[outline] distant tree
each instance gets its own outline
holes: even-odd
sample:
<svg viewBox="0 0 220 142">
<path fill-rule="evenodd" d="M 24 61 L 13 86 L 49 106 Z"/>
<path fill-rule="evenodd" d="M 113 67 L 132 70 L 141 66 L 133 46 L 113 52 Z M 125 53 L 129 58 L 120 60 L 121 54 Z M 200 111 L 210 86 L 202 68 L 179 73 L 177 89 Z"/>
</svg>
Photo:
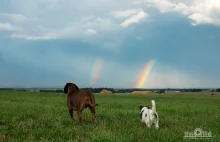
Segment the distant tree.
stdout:
<svg viewBox="0 0 220 142">
<path fill-rule="evenodd" d="M 217 91 L 215 92 L 220 92 L 220 88 L 219 88 L 215 90 Z"/>
<path fill-rule="evenodd" d="M 201 92 L 203 90 L 201 89 L 192 89 L 191 92 Z"/>
<path fill-rule="evenodd" d="M 165 90 L 164 89 L 160 89 L 159 92 L 159 94 L 164 93 L 165 93 Z"/>
<path fill-rule="evenodd" d="M 64 91 L 62 90 L 56 90 L 57 93 L 64 93 Z"/>
</svg>

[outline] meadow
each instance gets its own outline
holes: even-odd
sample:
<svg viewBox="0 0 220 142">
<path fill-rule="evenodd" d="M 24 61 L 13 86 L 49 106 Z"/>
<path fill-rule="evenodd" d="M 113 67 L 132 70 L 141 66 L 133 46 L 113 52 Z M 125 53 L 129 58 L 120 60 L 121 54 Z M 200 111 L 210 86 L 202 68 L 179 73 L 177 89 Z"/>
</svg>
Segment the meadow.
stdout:
<svg viewBox="0 0 220 142">
<path fill-rule="evenodd" d="M 11 91 L 0 91 L 0 141 L 32 142 L 33 141 L 52 141 L 56 142 L 67 141 L 80 141 L 84 142 L 89 141 L 102 141 L 106 142 L 110 141 L 117 142 L 126 141 L 124 142 L 135 141 L 147 141 L 151 142 L 162 141 L 176 142 L 179 141 L 191 141 L 193 140 L 183 138 L 185 132 L 193 132 L 196 128 L 200 128 L 205 131 L 211 131 L 213 138 L 211 139 L 197 139 L 192 141 L 220 141 L 220 95 L 200 94 L 178 94 L 148 95 L 114 94 L 110 95 L 100 94 L 95 94 L 96 101 L 99 105 L 96 109 L 96 121 L 91 124 L 91 115 L 89 109 L 85 109 L 82 114 L 82 123 L 77 123 L 77 115 L 74 111 L 74 121 L 70 120 L 69 117 L 66 105 L 66 95 L 61 93 L 45 93 L 33 92 Z M 151 101 L 153 98 L 156 102 L 157 110 L 160 119 L 159 124 L 160 128 L 158 130 L 147 128 L 145 124 L 141 123 L 139 117 L 139 105 L 151 105 Z"/>
</svg>

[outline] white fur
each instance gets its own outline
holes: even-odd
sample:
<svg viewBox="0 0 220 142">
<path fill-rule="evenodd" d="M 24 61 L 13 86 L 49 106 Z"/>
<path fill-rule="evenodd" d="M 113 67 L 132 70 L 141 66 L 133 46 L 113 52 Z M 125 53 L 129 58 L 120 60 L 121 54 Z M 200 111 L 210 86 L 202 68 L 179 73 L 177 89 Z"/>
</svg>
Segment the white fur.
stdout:
<svg viewBox="0 0 220 142">
<path fill-rule="evenodd" d="M 140 113 L 140 115 L 142 111 L 141 122 L 146 124 L 149 128 L 153 125 L 154 125 L 157 130 L 159 127 L 159 123 L 158 125 L 159 121 L 159 117 L 156 111 L 156 104 L 154 100 L 151 101 L 152 105 L 152 109 L 148 109 L 150 108 L 144 106 L 141 110 Z"/>
</svg>

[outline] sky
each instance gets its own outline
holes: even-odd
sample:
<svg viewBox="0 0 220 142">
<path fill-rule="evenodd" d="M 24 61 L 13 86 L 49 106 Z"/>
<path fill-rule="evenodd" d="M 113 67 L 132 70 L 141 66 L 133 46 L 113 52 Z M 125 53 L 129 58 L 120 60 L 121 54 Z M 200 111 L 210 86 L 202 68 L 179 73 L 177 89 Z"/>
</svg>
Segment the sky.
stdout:
<svg viewBox="0 0 220 142">
<path fill-rule="evenodd" d="M 142 88 L 211 88 L 220 87 L 220 0 L 106 0 L 21 0 L 17 1 L 13 0 L 0 0 L 0 87 L 62 87 L 68 82 L 72 82 L 78 85 L 79 88 L 90 87 L 136 88 L 146 66 L 152 60 L 154 64 L 151 67 L 141 87 Z"/>
</svg>

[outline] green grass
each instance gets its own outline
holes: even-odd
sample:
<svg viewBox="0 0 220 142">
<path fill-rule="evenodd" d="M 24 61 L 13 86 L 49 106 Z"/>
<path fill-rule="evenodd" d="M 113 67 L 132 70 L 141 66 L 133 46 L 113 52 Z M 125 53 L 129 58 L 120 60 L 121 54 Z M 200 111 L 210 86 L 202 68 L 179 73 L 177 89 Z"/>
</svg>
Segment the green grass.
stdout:
<svg viewBox="0 0 220 142">
<path fill-rule="evenodd" d="M 220 141 L 220 96 L 218 95 L 211 96 L 211 95 L 164 95 L 142 96 L 136 96 L 127 94 L 113 95 L 105 95 L 95 94 L 96 101 L 99 105 L 96 110 L 96 122 L 91 124 L 91 115 L 89 109 L 85 109 L 82 114 L 83 123 L 76 122 L 77 116 L 76 112 L 74 112 L 74 121 L 70 121 L 66 105 L 66 94 L 50 93 L 45 93 L 10 91 L 0 91 L 0 141 L 18 141 L 22 142 L 41 141 L 55 141 L 59 142 L 64 141 L 102 141 L 106 142 L 111 141 L 123 141 L 127 142 L 132 141 L 150 141 L 148 142 L 163 141 L 175 142 L 180 141 L 193 141 L 183 139 L 184 133 L 185 131 L 193 132 L 195 128 L 200 128 L 206 131 L 211 131 L 214 138 L 210 140 L 215 141 Z M 157 110 L 160 120 L 159 124 L 160 128 L 158 130 L 147 128 L 145 124 L 142 124 L 139 119 L 139 105 L 145 104 L 151 106 L 151 99 L 155 99 L 157 106 Z M 205 140 L 195 140 L 198 141 L 207 141 Z"/>
</svg>

